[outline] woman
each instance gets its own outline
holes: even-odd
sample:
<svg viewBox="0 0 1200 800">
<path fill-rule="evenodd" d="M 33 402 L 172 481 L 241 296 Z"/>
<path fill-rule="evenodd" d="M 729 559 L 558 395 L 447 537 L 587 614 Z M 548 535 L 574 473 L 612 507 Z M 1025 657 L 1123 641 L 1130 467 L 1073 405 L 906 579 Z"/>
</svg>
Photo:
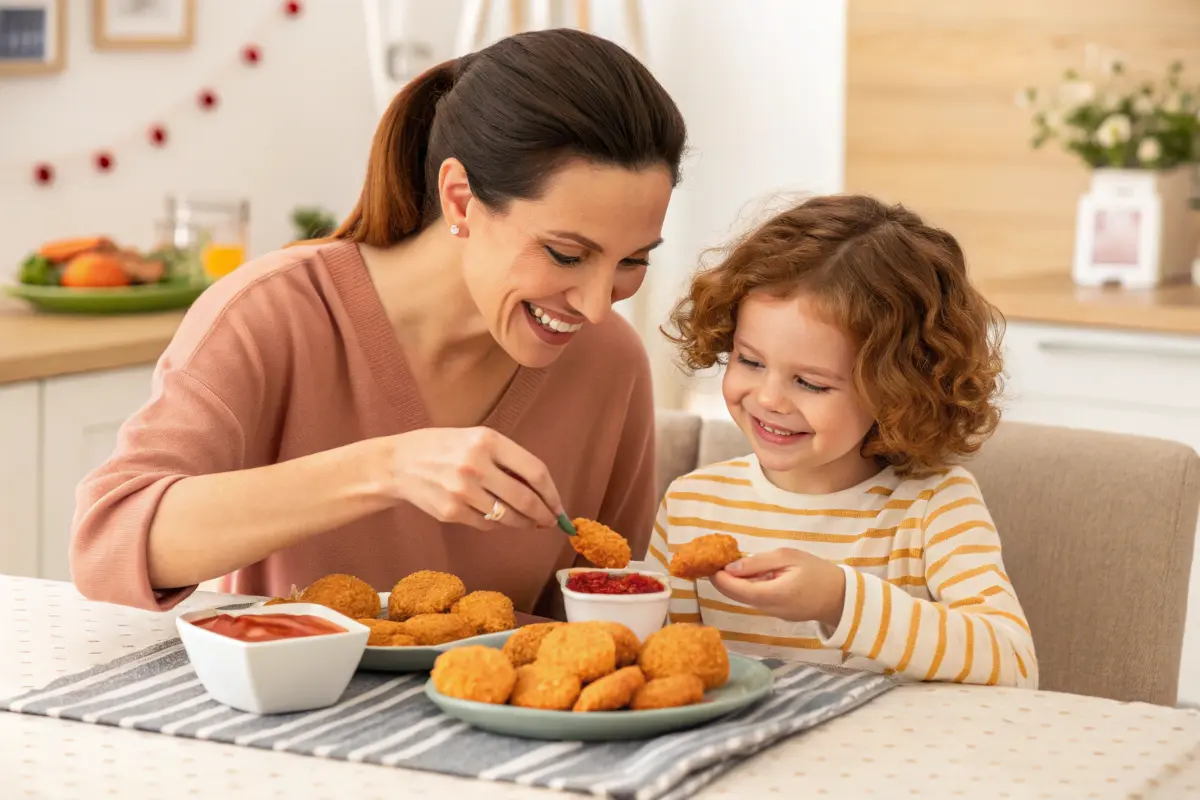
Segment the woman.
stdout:
<svg viewBox="0 0 1200 800">
<path fill-rule="evenodd" d="M 355 574 L 382 590 L 419 568 L 460 575 L 468 587 L 508 593 L 519 611 L 559 617 L 553 572 L 576 562 L 567 535 L 554 524 L 559 513 L 598 519 L 629 537 L 636 559 L 645 552 L 656 500 L 652 390 L 644 347 L 611 305 L 637 292 L 659 237 L 685 143 L 685 125 L 673 101 L 642 65 L 613 42 L 561 28 L 522 34 L 426 72 L 399 93 L 377 128 L 360 201 L 332 239 L 267 254 L 219 281 L 196 302 L 156 367 L 151 399 L 123 426 L 116 451 L 79 488 L 71 555 L 75 584 L 89 598 L 154 609 L 170 609 L 205 580 L 228 574 L 224 588 L 239 593 L 280 595 L 333 571 Z"/>
</svg>

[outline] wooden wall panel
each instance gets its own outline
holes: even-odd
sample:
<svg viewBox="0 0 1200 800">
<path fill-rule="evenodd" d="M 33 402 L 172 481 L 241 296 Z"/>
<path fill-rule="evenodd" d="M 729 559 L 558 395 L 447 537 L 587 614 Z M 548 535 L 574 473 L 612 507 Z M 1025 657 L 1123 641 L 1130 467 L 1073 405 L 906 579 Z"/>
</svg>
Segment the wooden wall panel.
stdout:
<svg viewBox="0 0 1200 800">
<path fill-rule="evenodd" d="M 846 188 L 905 203 L 954 234 L 965 247 L 972 273 L 981 279 L 1070 270 L 1076 201 L 1090 180 L 1085 166 L 1053 144 L 1038 152 L 1028 148 L 1032 129 L 1027 111 L 1014 107 L 1015 92 L 1027 85 L 1052 85 L 1067 67 L 1081 67 L 1087 43 L 1121 52 L 1135 72 L 1159 73 L 1174 59 L 1183 59 L 1192 78 L 1200 78 L 1200 0 L 848 0 Z"/>
</svg>

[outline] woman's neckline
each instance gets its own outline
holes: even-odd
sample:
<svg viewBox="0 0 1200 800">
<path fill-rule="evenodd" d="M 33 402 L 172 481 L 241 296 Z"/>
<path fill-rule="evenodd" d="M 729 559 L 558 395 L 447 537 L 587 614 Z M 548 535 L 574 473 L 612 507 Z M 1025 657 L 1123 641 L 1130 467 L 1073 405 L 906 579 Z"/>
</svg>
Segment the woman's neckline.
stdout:
<svg viewBox="0 0 1200 800">
<path fill-rule="evenodd" d="M 347 240 L 332 243 L 323 248 L 325 260 L 335 287 L 358 336 L 359 342 L 373 375 L 392 406 L 402 432 L 431 427 L 430 417 L 403 349 L 389 320 L 381 298 L 357 244 Z M 518 365 L 513 377 L 481 424 L 505 434 L 511 433 L 545 378 L 547 369 L 531 369 Z"/>
</svg>

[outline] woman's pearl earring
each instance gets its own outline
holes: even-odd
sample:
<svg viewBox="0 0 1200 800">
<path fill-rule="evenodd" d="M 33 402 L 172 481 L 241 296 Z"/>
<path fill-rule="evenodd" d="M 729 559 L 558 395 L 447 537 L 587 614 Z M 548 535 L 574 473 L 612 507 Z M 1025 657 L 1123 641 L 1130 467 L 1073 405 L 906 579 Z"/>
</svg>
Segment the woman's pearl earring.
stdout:
<svg viewBox="0 0 1200 800">
<path fill-rule="evenodd" d="M 458 235 L 461 229 L 456 224 L 452 224 L 449 229 L 452 235 Z"/>
</svg>

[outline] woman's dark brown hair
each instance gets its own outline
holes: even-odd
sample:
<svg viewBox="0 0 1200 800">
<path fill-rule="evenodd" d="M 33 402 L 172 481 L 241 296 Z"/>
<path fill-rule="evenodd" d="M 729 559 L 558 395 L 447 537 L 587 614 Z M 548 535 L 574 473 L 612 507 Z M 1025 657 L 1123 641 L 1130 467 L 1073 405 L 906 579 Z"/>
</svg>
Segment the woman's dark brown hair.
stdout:
<svg viewBox="0 0 1200 800">
<path fill-rule="evenodd" d="M 666 91 L 637 59 L 612 41 L 571 29 L 553 29 L 510 36 L 478 52 L 433 67 L 409 83 L 393 100 L 380 122 L 371 148 L 365 181 L 358 204 L 332 236 L 383 248 L 428 225 L 441 215 L 436 176 L 444 160 L 453 156 L 464 165 L 474 197 L 498 212 L 512 199 L 537 199 L 548 178 L 569 159 L 578 158 L 600 165 L 637 169 L 666 166 L 676 184 L 687 135 L 682 115 Z"/>
<path fill-rule="evenodd" d="M 863 195 L 817 197 L 779 214 L 733 245 L 719 265 L 695 275 L 688 294 L 676 307 L 670 319 L 676 334 L 664 332 L 680 349 L 685 367 L 697 371 L 723 362 L 732 349 L 739 303 L 753 290 L 783 297 L 802 292 L 814 298 L 827 320 L 847 331 L 858 347 L 853 383 L 877 420 L 863 445 L 863 454 L 891 463 L 901 475 L 944 468 L 957 457 L 974 452 L 1000 421 L 995 399 L 1000 389 L 1002 316 L 969 282 L 962 250 L 954 237 L 901 206 L 889 206 Z"/>
</svg>

